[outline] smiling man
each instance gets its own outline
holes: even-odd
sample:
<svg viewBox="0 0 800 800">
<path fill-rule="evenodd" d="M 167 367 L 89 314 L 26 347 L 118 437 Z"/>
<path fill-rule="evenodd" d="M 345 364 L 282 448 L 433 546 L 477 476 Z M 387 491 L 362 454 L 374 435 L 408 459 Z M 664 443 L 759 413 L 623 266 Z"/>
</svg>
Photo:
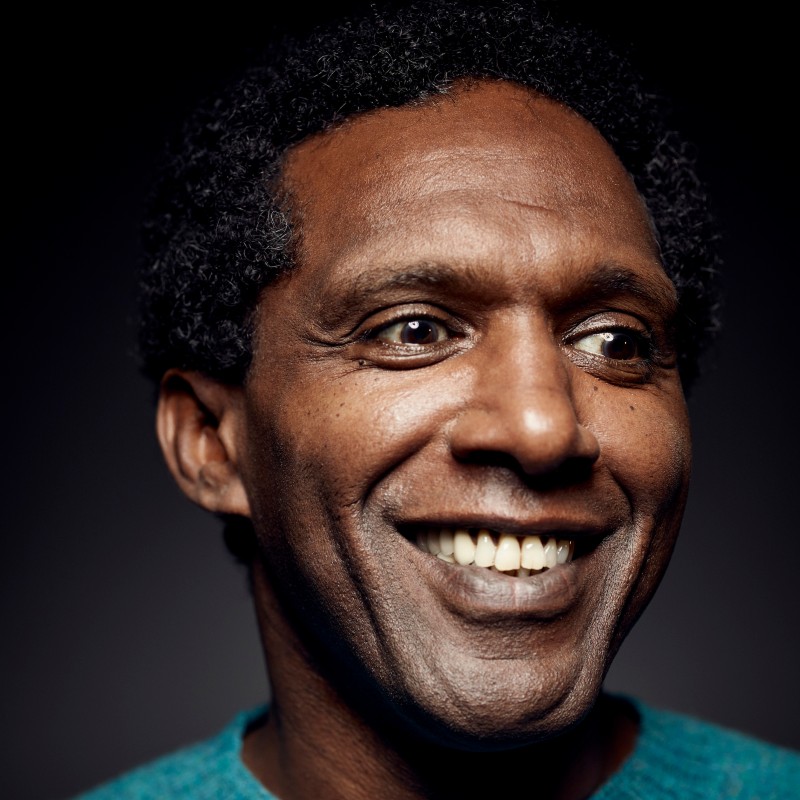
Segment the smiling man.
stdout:
<svg viewBox="0 0 800 800">
<path fill-rule="evenodd" d="M 626 63 L 599 47 L 591 34 L 558 27 L 527 6 L 504 5 L 490 11 L 448 2 L 366 17 L 284 45 L 194 118 L 154 200 L 144 292 L 143 350 L 148 373 L 159 382 L 158 435 L 171 471 L 187 497 L 226 520 L 229 546 L 249 567 L 272 691 L 269 708 L 241 716 L 221 735 L 98 789 L 91 798 L 485 798 L 529 792 L 543 798 L 789 797 L 798 789 L 798 758 L 788 752 L 601 692 L 613 655 L 659 584 L 678 534 L 689 481 L 691 450 L 684 390 L 712 319 L 713 236 L 691 162 Z"/>
<path fill-rule="evenodd" d="M 325 694 L 337 686 L 332 701 L 309 710 L 292 689 L 263 733 L 265 745 L 244 750 L 267 782 L 281 765 L 259 766 L 281 724 L 280 714 L 319 733 L 354 724 L 352 693 L 371 729 L 402 741 L 415 731 L 441 748 L 502 750 L 553 735 L 588 712 L 597 696 L 608 660 L 660 577 L 676 535 L 689 473 L 688 427 L 672 337 L 676 309 L 675 290 L 664 272 L 645 206 L 611 148 L 585 120 L 560 105 L 514 83 L 485 80 L 452 86 L 446 97 L 370 114 L 302 143 L 287 157 L 283 177 L 303 206 L 297 271 L 283 277 L 263 295 L 256 312 L 253 360 L 244 387 L 222 389 L 198 375 L 176 372 L 184 386 L 162 397 L 162 442 L 187 492 L 211 510 L 252 518 L 266 554 L 253 565 L 267 653 L 291 646 L 292 661 L 269 672 L 278 683 L 282 671 Z M 225 464 L 226 478 L 201 481 L 209 457 L 186 457 L 207 434 L 195 428 L 196 412 L 186 415 L 186 385 L 226 431 L 218 440 L 215 470 Z M 618 717 L 619 737 L 628 736 L 627 716 Z"/>
</svg>

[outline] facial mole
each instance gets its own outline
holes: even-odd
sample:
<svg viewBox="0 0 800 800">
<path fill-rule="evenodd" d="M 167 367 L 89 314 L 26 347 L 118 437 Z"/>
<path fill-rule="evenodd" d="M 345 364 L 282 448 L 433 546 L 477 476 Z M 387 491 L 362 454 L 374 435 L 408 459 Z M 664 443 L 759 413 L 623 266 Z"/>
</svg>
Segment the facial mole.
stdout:
<svg viewBox="0 0 800 800">
<path fill-rule="evenodd" d="M 635 410 L 635 409 L 634 405 L 630 405 L 629 407 L 631 411 Z"/>
</svg>

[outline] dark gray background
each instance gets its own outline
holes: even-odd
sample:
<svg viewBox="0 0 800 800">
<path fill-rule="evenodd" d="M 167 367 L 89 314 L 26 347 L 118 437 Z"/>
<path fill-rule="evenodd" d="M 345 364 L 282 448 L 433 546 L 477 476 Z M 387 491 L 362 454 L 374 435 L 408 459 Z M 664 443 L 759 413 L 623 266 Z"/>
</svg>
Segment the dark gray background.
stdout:
<svg viewBox="0 0 800 800">
<path fill-rule="evenodd" d="M 162 463 L 154 437 L 151 389 L 138 375 L 130 353 L 138 216 L 152 164 L 165 136 L 191 104 L 245 59 L 246 50 L 231 43 L 256 26 L 247 20 L 224 37 L 153 34 L 155 20 L 96 37 L 71 20 L 55 20 L 7 70 L 4 193 L 12 206 L 10 260 L 6 263 L 3 440 L 4 518 L 0 583 L 0 672 L 2 676 L 0 796 L 19 799 L 63 798 L 149 758 L 216 731 L 236 710 L 265 700 L 267 686 L 245 579 L 224 550 L 218 525 L 180 496 Z M 681 540 L 663 586 L 611 669 L 608 687 L 799 749 L 798 636 L 797 407 L 794 372 L 796 368 L 796 147 L 781 92 L 788 90 L 787 21 L 779 18 L 694 17 L 695 3 L 656 5 L 585 4 L 621 42 L 637 40 L 641 57 L 666 87 L 680 95 L 675 118 L 694 138 L 726 232 L 726 329 L 714 353 L 714 368 L 691 399 L 696 449 L 694 483 Z"/>
</svg>

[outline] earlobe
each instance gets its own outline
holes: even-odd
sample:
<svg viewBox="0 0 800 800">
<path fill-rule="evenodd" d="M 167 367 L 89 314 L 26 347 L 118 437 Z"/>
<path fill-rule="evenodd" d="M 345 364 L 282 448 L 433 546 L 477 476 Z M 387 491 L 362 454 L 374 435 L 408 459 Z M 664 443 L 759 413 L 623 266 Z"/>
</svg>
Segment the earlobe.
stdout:
<svg viewBox="0 0 800 800">
<path fill-rule="evenodd" d="M 177 483 L 188 497 L 210 512 L 250 517 L 249 504 L 239 472 L 237 432 L 241 423 L 241 387 L 223 383 L 197 372 L 174 369 L 167 372 L 161 382 L 157 413 L 157 435 L 168 466 Z"/>
</svg>

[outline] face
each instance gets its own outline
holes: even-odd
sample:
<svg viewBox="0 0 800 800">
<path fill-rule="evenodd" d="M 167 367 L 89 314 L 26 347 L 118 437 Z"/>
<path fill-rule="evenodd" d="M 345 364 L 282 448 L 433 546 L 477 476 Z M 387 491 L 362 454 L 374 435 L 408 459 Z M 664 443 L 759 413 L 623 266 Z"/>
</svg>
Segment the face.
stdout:
<svg viewBox="0 0 800 800">
<path fill-rule="evenodd" d="M 566 108 L 509 83 L 482 82 L 420 106 L 374 112 L 298 145 L 286 160 L 285 176 L 302 232 L 296 269 L 265 290 L 257 310 L 254 361 L 243 392 L 240 469 L 260 545 L 263 582 L 305 662 L 337 692 L 357 691 L 383 719 L 462 746 L 533 740 L 569 726 L 592 706 L 613 653 L 651 596 L 666 566 L 682 515 L 690 463 L 688 426 L 671 334 L 676 294 L 661 265 L 649 219 L 634 185 L 607 143 L 587 122 Z"/>
</svg>

